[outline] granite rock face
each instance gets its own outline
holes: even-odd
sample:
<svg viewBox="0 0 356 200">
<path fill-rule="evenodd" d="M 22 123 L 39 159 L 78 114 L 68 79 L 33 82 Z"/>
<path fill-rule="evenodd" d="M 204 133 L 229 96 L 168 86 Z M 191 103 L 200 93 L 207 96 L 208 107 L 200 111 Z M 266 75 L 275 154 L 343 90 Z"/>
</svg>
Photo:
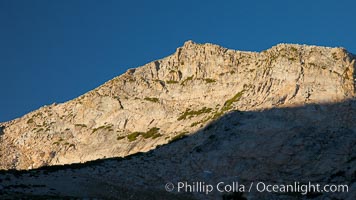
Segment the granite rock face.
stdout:
<svg viewBox="0 0 356 200">
<path fill-rule="evenodd" d="M 102 158 L 121 157 L 140 152 L 145 152 L 166 143 L 179 134 L 190 134 L 198 130 L 232 110 L 254 111 L 272 108 L 291 107 L 309 104 L 333 103 L 351 99 L 355 96 L 355 58 L 344 49 L 301 45 L 280 44 L 260 53 L 230 50 L 213 44 L 198 44 L 188 41 L 172 55 L 135 69 L 130 69 L 125 73 L 107 82 L 101 86 L 69 102 L 45 106 L 20 118 L 1 124 L 2 132 L 0 139 L 0 169 L 31 169 L 43 166 L 83 162 Z"/>
<path fill-rule="evenodd" d="M 163 186 L 168 182 L 177 183 L 183 181 L 190 182 L 203 181 L 208 184 L 239 182 L 243 184 L 262 182 L 274 184 L 288 184 L 293 182 L 327 184 L 347 184 L 350 192 L 338 193 L 311 193 L 307 195 L 291 193 L 244 192 L 242 199 L 354 199 L 356 186 L 356 146 L 355 57 L 344 49 L 302 45 L 280 44 L 260 53 L 230 50 L 211 44 L 198 44 L 188 41 L 172 55 L 135 69 L 131 69 L 97 88 L 69 102 L 45 106 L 18 119 L 0 124 L 0 169 L 30 169 L 48 166 L 53 167 L 22 172 L 22 176 L 4 173 L 0 174 L 5 193 L 0 194 L 7 198 L 22 194 L 45 197 L 50 195 L 74 198 L 94 198 L 171 199 L 218 199 L 231 194 L 215 192 L 208 195 L 201 192 L 178 193 L 175 189 L 172 194 L 165 191 Z M 58 169 L 54 165 L 78 163 L 105 158 L 101 163 L 85 163 L 74 168 L 70 166 Z M 128 159 L 106 159 L 112 157 L 125 157 Z M 34 187 L 40 182 L 42 187 Z"/>
</svg>

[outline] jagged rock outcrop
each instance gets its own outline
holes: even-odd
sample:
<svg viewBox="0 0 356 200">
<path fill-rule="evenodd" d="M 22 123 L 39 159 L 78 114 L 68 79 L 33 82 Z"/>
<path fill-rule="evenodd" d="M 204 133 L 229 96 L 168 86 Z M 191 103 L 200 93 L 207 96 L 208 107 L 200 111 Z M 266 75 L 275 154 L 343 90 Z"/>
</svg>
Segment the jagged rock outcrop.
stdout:
<svg viewBox="0 0 356 200">
<path fill-rule="evenodd" d="M 335 103 L 355 97 L 355 58 L 344 49 L 302 45 L 280 44 L 260 53 L 237 51 L 210 44 L 197 44 L 189 40 L 172 55 L 135 69 L 129 69 L 126 73 L 111 80 L 99 87 L 69 102 L 45 106 L 22 117 L 9 122 L 1 123 L 2 131 L 0 138 L 0 169 L 29 169 L 43 166 L 83 162 L 103 158 L 124 156 L 153 149 L 158 145 L 166 144 L 179 135 L 192 133 L 233 110 L 254 111 L 272 108 L 292 107 L 316 103 Z"/>
</svg>

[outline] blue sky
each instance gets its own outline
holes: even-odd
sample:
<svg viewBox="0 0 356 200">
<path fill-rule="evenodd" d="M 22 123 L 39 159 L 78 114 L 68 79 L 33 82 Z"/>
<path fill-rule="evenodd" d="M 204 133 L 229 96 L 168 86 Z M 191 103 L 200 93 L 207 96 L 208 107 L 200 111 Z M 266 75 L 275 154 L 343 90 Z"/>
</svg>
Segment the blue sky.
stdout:
<svg viewBox="0 0 356 200">
<path fill-rule="evenodd" d="M 63 102 L 74 98 L 96 87 L 131 68 L 136 67 L 171 54 L 188 39 L 200 43 L 214 43 L 229 48 L 242 50 L 261 51 L 279 43 L 295 43 L 345 47 L 351 52 L 356 53 L 355 1 L 306 0 L 274 1 L 241 1 L 237 0 L 225 1 L 181 0 L 177 1 L 157 0 L 144 1 L 76 0 L 51 1 L 46 0 L 0 0 L 0 121 L 7 121 L 23 115 L 44 105 Z"/>
</svg>

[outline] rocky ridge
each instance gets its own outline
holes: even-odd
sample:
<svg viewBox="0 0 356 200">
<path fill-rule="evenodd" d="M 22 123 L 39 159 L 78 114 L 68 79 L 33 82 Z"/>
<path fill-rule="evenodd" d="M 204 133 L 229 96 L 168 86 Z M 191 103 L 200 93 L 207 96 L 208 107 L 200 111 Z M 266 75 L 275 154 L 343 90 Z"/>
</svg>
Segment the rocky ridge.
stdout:
<svg viewBox="0 0 356 200">
<path fill-rule="evenodd" d="M 101 86 L 69 102 L 45 106 L 22 117 L 8 122 L 1 123 L 0 146 L 0 169 L 30 169 L 45 166 L 75 163 L 110 157 L 123 157 L 139 152 L 146 152 L 183 136 L 192 134 L 232 111 L 250 112 L 267 110 L 273 108 L 285 108 L 316 104 L 337 103 L 355 98 L 355 57 L 344 49 L 302 45 L 280 44 L 260 53 L 231 50 L 212 44 L 198 44 L 188 41 L 170 56 L 135 69 L 130 69 L 125 73 L 107 82 Z"/>
</svg>

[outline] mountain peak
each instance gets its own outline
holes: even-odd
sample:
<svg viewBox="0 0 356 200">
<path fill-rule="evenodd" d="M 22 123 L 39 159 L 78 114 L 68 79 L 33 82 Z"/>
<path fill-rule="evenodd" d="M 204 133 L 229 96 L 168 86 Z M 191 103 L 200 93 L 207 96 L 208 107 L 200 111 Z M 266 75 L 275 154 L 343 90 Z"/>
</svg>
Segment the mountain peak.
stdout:
<svg viewBox="0 0 356 200">
<path fill-rule="evenodd" d="M 185 41 L 183 47 L 187 47 L 197 44 L 191 40 L 187 40 L 186 43 Z"/>
<path fill-rule="evenodd" d="M 255 111 L 273 108 L 299 106 L 297 105 L 334 103 L 355 97 L 355 59 L 343 49 L 291 44 L 280 44 L 260 53 L 232 50 L 212 44 L 198 44 L 189 40 L 172 55 L 128 71 L 97 88 L 69 102 L 43 107 L 11 122 L 1 124 L 0 143 L 0 169 L 21 169 L 36 168 L 47 165 L 54 165 L 88 161 L 106 157 L 126 156 L 134 153 L 148 151 L 182 136 L 191 134 L 229 113 L 235 110 L 246 111 Z"/>
</svg>

